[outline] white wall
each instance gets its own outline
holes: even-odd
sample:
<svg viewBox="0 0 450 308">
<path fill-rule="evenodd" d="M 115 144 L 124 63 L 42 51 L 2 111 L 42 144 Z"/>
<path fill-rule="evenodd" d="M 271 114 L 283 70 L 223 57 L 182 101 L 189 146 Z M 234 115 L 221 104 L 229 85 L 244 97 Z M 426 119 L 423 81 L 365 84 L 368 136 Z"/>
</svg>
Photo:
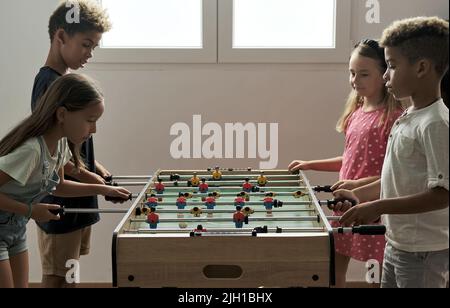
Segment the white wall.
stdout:
<svg viewBox="0 0 450 308">
<path fill-rule="evenodd" d="M 115 174 L 152 174 L 156 169 L 163 168 L 183 169 L 204 168 L 217 164 L 226 167 L 258 167 L 259 160 L 228 160 L 212 161 L 197 159 L 174 160 L 170 156 L 169 147 L 173 138 L 169 134 L 170 126 L 176 122 L 185 122 L 191 126 L 192 114 L 202 114 L 204 123 L 212 121 L 222 125 L 229 122 L 279 123 L 279 168 L 285 168 L 292 159 L 309 159 L 330 157 L 340 155 L 343 149 L 343 137 L 335 132 L 334 127 L 349 89 L 347 79 L 347 64 L 269 65 L 119 65 L 91 64 L 85 72 L 100 81 L 106 95 L 107 112 L 100 122 L 95 140 L 96 146 L 96 157 Z M 58 0 L 2 0 L 0 6 L 0 137 L 29 113 L 31 90 L 35 74 L 44 63 L 48 49 L 47 20 Z M 364 0 L 352 0 L 352 42 L 367 37 L 379 37 L 383 28 L 396 19 L 421 15 L 438 15 L 447 19 L 449 2 L 445 0 L 381 0 L 381 24 L 366 24 L 365 19 L 366 9 Z M 81 278 L 83 282 L 111 282 L 111 238 L 113 230 L 120 220 L 121 215 L 103 215 L 100 223 L 95 224 L 90 255 L 81 259 Z M 40 280 L 40 263 L 37 249 L 34 223 L 30 223 L 28 232 L 30 252 L 30 281 L 35 282 Z M 312 184 L 329 184 L 336 180 L 337 175 L 308 172 Z M 364 280 L 363 264 L 354 262 L 350 267 L 349 280 Z M 111 206 L 102 201 L 100 205 L 104 207 Z"/>
</svg>

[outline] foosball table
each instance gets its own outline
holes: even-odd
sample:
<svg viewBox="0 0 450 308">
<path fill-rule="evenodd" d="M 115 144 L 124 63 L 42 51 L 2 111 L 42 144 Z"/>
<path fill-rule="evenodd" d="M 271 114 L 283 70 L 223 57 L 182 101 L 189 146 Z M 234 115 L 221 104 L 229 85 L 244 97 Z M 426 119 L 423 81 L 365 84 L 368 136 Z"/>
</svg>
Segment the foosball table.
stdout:
<svg viewBox="0 0 450 308">
<path fill-rule="evenodd" d="M 316 196 L 317 191 L 329 191 L 329 187 L 311 186 L 303 172 L 293 174 L 285 170 L 222 169 L 218 167 L 206 170 L 158 170 L 148 181 L 140 193 L 133 198 L 134 202 L 114 231 L 112 249 L 113 285 L 117 287 L 186 287 L 190 288 L 261 287 L 327 287 L 334 284 L 334 255 L 333 232 L 349 232 L 367 234 L 380 234 L 379 227 L 364 226 L 348 228 L 332 228 L 329 221 L 338 218 L 326 216 L 321 206 L 333 204 L 333 200 L 319 201 Z"/>
</svg>

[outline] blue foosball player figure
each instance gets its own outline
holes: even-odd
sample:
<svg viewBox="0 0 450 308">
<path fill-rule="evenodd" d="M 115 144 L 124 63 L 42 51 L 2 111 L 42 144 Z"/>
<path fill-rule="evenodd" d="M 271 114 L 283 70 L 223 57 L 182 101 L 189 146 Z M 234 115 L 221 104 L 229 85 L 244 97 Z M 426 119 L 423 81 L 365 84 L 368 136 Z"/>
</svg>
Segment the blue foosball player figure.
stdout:
<svg viewBox="0 0 450 308">
<path fill-rule="evenodd" d="M 250 179 L 248 178 L 246 178 L 245 181 L 242 186 L 243 190 L 244 191 L 248 193 L 252 192 L 253 186 L 250 182 Z"/>
<path fill-rule="evenodd" d="M 157 226 L 159 222 L 159 215 L 155 213 L 156 210 L 153 206 L 151 209 L 150 207 L 150 212 L 147 217 L 147 222 L 149 225 L 150 229 L 157 229 Z"/>
<path fill-rule="evenodd" d="M 181 210 L 185 209 L 185 208 L 187 204 L 186 199 L 182 193 L 179 193 L 179 196 L 177 200 L 176 199 L 176 204 L 177 208 Z"/>
<path fill-rule="evenodd" d="M 155 190 L 157 193 L 158 194 L 163 194 L 165 190 L 165 186 L 162 182 L 162 179 L 158 178 L 158 183 L 155 184 Z"/>
<path fill-rule="evenodd" d="M 242 213 L 242 208 L 241 206 L 237 206 L 236 208 L 236 212 L 233 215 L 233 222 L 235 223 L 235 227 L 238 228 L 242 228 L 246 217 L 244 213 Z"/>
<path fill-rule="evenodd" d="M 212 193 L 209 193 L 208 196 L 205 201 L 205 205 L 208 210 L 214 210 L 214 209 L 216 205 L 216 199 L 214 198 Z"/>
<path fill-rule="evenodd" d="M 244 207 L 245 205 L 245 199 L 246 198 L 242 197 L 239 193 L 238 196 L 235 198 L 234 203 L 235 206 L 239 206 Z"/>
<path fill-rule="evenodd" d="M 158 199 L 157 199 L 155 194 L 151 194 L 149 198 L 148 198 L 146 203 L 145 204 L 147 207 L 152 208 L 156 208 L 158 205 Z"/>
<path fill-rule="evenodd" d="M 201 184 L 199 184 L 199 192 L 202 193 L 207 193 L 209 188 L 209 186 L 206 182 L 206 178 L 202 178 L 201 180 Z"/>
</svg>

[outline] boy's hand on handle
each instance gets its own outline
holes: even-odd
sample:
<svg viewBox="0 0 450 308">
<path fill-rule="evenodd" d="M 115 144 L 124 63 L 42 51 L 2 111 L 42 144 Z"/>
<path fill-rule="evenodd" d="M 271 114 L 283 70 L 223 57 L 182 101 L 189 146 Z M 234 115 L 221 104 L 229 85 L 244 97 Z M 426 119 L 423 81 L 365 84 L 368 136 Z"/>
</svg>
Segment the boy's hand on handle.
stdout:
<svg viewBox="0 0 450 308">
<path fill-rule="evenodd" d="M 295 172 L 301 170 L 309 170 L 309 165 L 308 167 L 309 162 L 300 160 L 295 160 L 289 164 L 288 169 L 291 172 Z"/>
<path fill-rule="evenodd" d="M 60 216 L 51 212 L 51 210 L 58 210 L 61 208 L 59 205 L 53 204 L 49 204 L 40 203 L 32 205 L 32 211 L 31 218 L 37 222 L 41 223 L 45 223 L 50 221 L 53 220 L 60 220 Z"/>
<path fill-rule="evenodd" d="M 343 215 L 339 221 L 343 227 L 355 226 L 371 224 L 379 222 L 381 214 L 377 211 L 378 208 L 375 201 L 369 202 L 360 204 L 351 208 L 346 212 Z"/>
<path fill-rule="evenodd" d="M 331 209 L 335 211 L 344 212 L 345 212 L 359 203 L 359 199 L 357 197 L 353 192 L 349 190 L 345 190 L 341 189 L 342 190 L 337 190 L 333 192 L 333 194 L 336 200 L 346 200 L 343 202 L 341 201 L 336 203 Z"/>
<path fill-rule="evenodd" d="M 352 190 L 358 187 L 359 186 L 357 181 L 355 180 L 343 180 L 336 182 L 331 188 L 331 190 L 335 191 L 336 190 Z"/>
<path fill-rule="evenodd" d="M 104 195 L 106 200 L 115 203 L 123 203 L 129 200 L 130 200 L 131 192 L 124 188 L 123 187 L 105 186 L 106 191 Z"/>
</svg>

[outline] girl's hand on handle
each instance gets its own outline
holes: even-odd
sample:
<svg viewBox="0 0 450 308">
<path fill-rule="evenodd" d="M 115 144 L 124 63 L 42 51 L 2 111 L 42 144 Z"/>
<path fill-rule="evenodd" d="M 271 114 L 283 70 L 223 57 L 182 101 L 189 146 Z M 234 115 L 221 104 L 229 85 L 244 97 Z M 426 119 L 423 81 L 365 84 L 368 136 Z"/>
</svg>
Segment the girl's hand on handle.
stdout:
<svg viewBox="0 0 450 308">
<path fill-rule="evenodd" d="M 341 189 L 333 192 L 335 199 L 348 200 L 354 200 L 357 204 L 359 203 L 359 199 L 357 197 L 352 191 L 348 190 Z M 333 210 L 336 211 L 343 212 L 347 212 L 350 208 L 354 207 L 350 201 L 346 201 L 344 202 L 339 202 L 334 205 Z"/>
<path fill-rule="evenodd" d="M 343 180 L 335 183 L 331 188 L 331 190 L 335 191 L 336 190 L 352 190 L 358 187 L 359 187 L 358 182 L 355 180 Z"/>
<path fill-rule="evenodd" d="M 111 198 L 116 201 L 114 201 L 115 204 L 116 202 L 123 203 L 129 200 L 130 200 L 131 192 L 126 189 L 122 187 L 106 186 L 105 187 L 106 192 L 105 190 L 104 196 L 107 197 Z M 118 201 L 122 199 L 124 201 Z"/>
<path fill-rule="evenodd" d="M 58 210 L 61 208 L 59 205 L 53 204 L 49 204 L 40 203 L 32 205 L 32 211 L 31 218 L 37 222 L 41 223 L 45 223 L 50 221 L 53 220 L 60 220 L 60 216 L 54 214 L 49 211 L 52 210 Z"/>
<path fill-rule="evenodd" d="M 300 170 L 309 170 L 309 162 L 307 161 L 297 160 L 295 160 L 289 164 L 288 169 L 289 171 L 294 172 Z"/>
</svg>

